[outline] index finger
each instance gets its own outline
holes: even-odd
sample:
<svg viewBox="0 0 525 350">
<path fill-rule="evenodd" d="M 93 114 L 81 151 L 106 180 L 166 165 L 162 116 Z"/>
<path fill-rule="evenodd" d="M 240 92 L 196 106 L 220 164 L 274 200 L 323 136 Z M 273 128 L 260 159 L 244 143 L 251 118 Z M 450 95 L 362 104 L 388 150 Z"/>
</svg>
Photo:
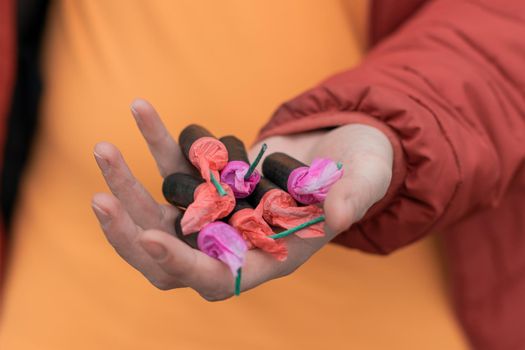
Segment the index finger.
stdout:
<svg viewBox="0 0 525 350">
<path fill-rule="evenodd" d="M 145 100 L 141 99 L 135 99 L 131 105 L 131 111 L 141 132 L 147 143 L 148 147 L 156 162 L 158 168 L 162 177 L 165 177 L 176 172 L 190 172 L 192 168 L 185 158 L 179 146 L 168 131 L 157 112 L 151 104 Z"/>
</svg>

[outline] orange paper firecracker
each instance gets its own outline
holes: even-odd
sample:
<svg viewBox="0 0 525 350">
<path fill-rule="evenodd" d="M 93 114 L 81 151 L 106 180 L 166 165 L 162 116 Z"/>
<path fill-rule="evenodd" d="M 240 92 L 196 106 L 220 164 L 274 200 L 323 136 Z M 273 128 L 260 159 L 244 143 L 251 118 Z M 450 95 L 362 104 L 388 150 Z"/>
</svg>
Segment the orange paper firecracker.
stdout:
<svg viewBox="0 0 525 350">
<path fill-rule="evenodd" d="M 235 198 L 233 192 L 229 186 L 225 184 L 221 184 L 227 193 L 223 196 L 219 194 L 214 186 L 207 183 L 204 183 L 196 189 L 194 196 L 194 201 L 187 209 L 181 221 L 181 225 L 183 233 L 186 234 L 199 231 L 206 225 L 228 215 L 233 209 L 235 205 Z"/>
<path fill-rule="evenodd" d="M 163 194 L 167 201 L 175 206 L 187 208 L 180 222 L 182 233 L 185 235 L 200 231 L 206 225 L 219 219 L 227 216 L 233 209 L 235 205 L 235 200 L 232 189 L 227 184 L 222 184 L 226 194 L 222 197 L 217 191 L 213 184 L 208 183 L 188 174 L 174 173 L 165 178 L 163 184 Z"/>
<path fill-rule="evenodd" d="M 262 178 L 253 194 L 250 198 L 252 205 L 257 205 L 255 211 L 265 219 L 268 224 L 286 229 L 290 229 L 322 215 L 323 210 L 315 205 L 302 206 L 298 206 L 296 201 L 287 193 L 274 184 L 266 178 Z M 297 232 L 297 236 L 304 238 L 311 238 L 324 236 L 323 223 L 318 223 Z"/>
<path fill-rule="evenodd" d="M 268 225 L 259 212 L 253 209 L 253 208 L 247 201 L 240 199 L 237 203 L 233 213 L 229 219 L 229 223 L 238 230 L 247 243 L 250 249 L 257 248 L 269 253 L 277 259 L 281 261 L 285 260 L 288 254 L 288 250 L 283 240 L 275 240 L 269 237 L 274 234 L 272 228 Z"/>
<path fill-rule="evenodd" d="M 210 172 L 216 179 L 220 179 L 218 171 L 222 170 L 226 165 L 228 161 L 228 153 L 225 146 L 206 129 L 198 125 L 190 125 L 183 129 L 179 137 L 179 144 L 185 157 L 198 169 L 201 175 L 207 182 L 211 182 Z"/>
</svg>

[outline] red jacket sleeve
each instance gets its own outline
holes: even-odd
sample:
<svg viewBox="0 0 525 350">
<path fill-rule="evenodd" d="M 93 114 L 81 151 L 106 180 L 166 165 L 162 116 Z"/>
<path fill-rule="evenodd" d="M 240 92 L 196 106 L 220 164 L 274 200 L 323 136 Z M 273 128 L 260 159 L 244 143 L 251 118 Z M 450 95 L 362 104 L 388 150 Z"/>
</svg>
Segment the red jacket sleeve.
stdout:
<svg viewBox="0 0 525 350">
<path fill-rule="evenodd" d="M 395 152 L 394 178 L 387 195 L 376 207 L 375 214 L 368 216 L 337 238 L 340 243 L 370 252 L 387 253 L 412 242 L 428 233 L 451 225 L 472 213 L 497 204 L 525 162 L 525 7 L 522 0 L 482 1 L 439 0 L 431 2 L 397 32 L 380 43 L 358 67 L 335 76 L 281 106 L 261 132 L 260 137 L 298 132 L 356 122 L 362 122 L 378 126 L 385 131 L 393 143 Z M 367 117 L 356 117 L 348 111 L 362 112 Z"/>
</svg>

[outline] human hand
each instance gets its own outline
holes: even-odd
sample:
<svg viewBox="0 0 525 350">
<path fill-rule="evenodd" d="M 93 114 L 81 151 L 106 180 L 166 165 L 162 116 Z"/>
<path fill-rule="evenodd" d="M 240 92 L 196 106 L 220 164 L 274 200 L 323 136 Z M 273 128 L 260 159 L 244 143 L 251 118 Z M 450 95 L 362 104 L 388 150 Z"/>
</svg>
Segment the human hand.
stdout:
<svg viewBox="0 0 525 350">
<path fill-rule="evenodd" d="M 175 237 L 173 223 L 179 211 L 175 207 L 157 203 L 147 191 L 133 176 L 117 148 L 109 143 L 100 143 L 95 146 L 95 158 L 113 195 L 100 193 L 95 195 L 92 202 L 93 209 L 108 240 L 122 258 L 139 271 L 155 286 L 164 290 L 186 287 L 192 288 L 207 300 L 221 300 L 232 296 L 234 291 L 234 278 L 226 265 L 187 245 Z M 289 254 L 287 260 L 282 262 L 259 250 L 250 250 L 247 254 L 243 270 L 241 289 L 247 290 L 267 281 L 290 274 L 338 234 L 360 219 L 372 205 L 384 196 L 391 180 L 393 151 L 389 141 L 383 133 L 373 127 L 357 124 L 351 124 L 328 131 L 321 131 L 297 135 L 272 137 L 265 140 L 271 152 L 283 151 L 306 163 L 310 163 L 313 158 L 325 156 L 343 163 L 345 174 L 331 189 L 324 204 L 326 220 L 325 237 L 302 239 L 293 235 L 286 238 Z M 132 106 L 132 112 L 163 177 L 175 172 L 189 172 L 193 171 L 174 140 L 151 105 L 144 100 L 136 100 Z M 251 151 L 251 160 L 259 148 L 257 144 Z"/>
</svg>

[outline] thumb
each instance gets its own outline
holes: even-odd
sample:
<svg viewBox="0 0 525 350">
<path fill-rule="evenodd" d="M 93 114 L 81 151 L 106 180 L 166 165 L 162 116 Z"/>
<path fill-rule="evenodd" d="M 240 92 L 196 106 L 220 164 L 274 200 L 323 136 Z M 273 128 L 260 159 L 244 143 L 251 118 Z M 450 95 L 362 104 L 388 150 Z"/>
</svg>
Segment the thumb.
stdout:
<svg viewBox="0 0 525 350">
<path fill-rule="evenodd" d="M 192 288 L 203 295 L 214 295 L 213 299 L 222 299 L 231 295 L 233 283 L 231 273 L 226 265 L 216 259 L 212 258 L 201 252 L 192 248 L 180 240 L 165 232 L 157 230 L 148 230 L 143 232 L 138 242 L 157 264 L 163 270 L 172 278 L 167 281 L 160 281 L 161 286 L 170 288 L 171 284 L 179 285 L 181 284 Z"/>
<path fill-rule="evenodd" d="M 324 206 L 327 226 L 336 234 L 345 231 L 354 223 L 361 219 L 366 213 L 370 207 L 384 197 L 391 181 L 392 173 L 391 165 L 389 166 L 383 158 L 370 154 L 363 153 L 354 155 L 347 160 L 343 162 L 345 173 L 343 177 L 332 187 L 325 201 Z"/>
</svg>

